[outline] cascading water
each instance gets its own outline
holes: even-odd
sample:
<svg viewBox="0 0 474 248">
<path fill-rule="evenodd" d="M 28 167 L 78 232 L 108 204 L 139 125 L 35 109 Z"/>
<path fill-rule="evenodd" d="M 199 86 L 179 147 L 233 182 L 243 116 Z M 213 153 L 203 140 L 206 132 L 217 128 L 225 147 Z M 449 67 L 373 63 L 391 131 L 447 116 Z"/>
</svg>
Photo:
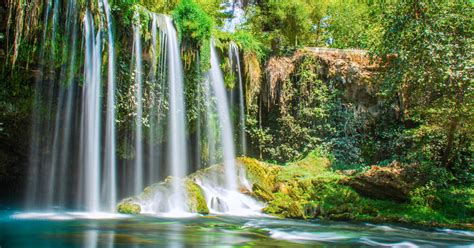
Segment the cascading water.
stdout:
<svg viewBox="0 0 474 248">
<path fill-rule="evenodd" d="M 230 42 L 229 49 L 229 59 L 231 66 L 237 72 L 238 79 L 239 101 L 239 120 L 238 124 L 239 130 L 240 152 L 241 155 L 246 155 L 247 153 L 246 136 L 245 132 L 246 128 L 245 112 L 244 93 L 242 75 L 239 52 L 238 46 L 234 42 Z"/>
<path fill-rule="evenodd" d="M 134 43 L 135 65 L 135 98 L 136 102 L 135 133 L 135 143 L 134 186 L 134 194 L 138 194 L 142 191 L 144 187 L 143 178 L 144 174 L 143 167 L 143 154 L 142 131 L 143 125 L 142 121 L 143 113 L 143 105 L 142 100 L 143 96 L 142 89 L 142 50 L 141 46 L 140 23 L 134 25 Z"/>
<path fill-rule="evenodd" d="M 199 174 L 194 176 L 194 180 L 203 190 L 207 205 L 212 213 L 218 214 L 245 215 L 253 215 L 260 214 L 263 205 L 251 197 L 240 192 L 238 188 L 244 188 L 250 192 L 251 187 L 246 178 L 244 169 L 240 167 L 237 169 L 235 162 L 235 148 L 233 138 L 232 125 L 222 71 L 220 69 L 219 59 L 213 43 L 211 46 L 211 69 L 208 75 L 209 77 L 205 89 L 205 98 L 207 102 L 206 113 L 207 118 L 206 127 L 208 137 L 207 140 L 209 146 L 209 154 L 214 153 L 211 145 L 218 143 L 214 140 L 215 129 L 219 129 L 220 145 L 223 151 L 224 177 L 222 177 L 220 170 L 211 169 L 205 175 Z M 213 129 L 212 124 L 216 122 L 212 118 L 215 110 L 217 114 L 218 127 Z M 215 98 L 215 106 L 213 103 Z M 215 159 L 211 157 L 208 159 Z"/>
<path fill-rule="evenodd" d="M 83 138 L 81 146 L 83 150 L 84 170 L 84 193 L 86 210 L 90 212 L 98 212 L 100 199 L 100 149 L 101 145 L 100 134 L 100 121 L 101 102 L 100 98 L 101 92 L 101 41 L 101 29 L 95 35 L 93 18 L 90 11 L 86 11 L 84 22 L 85 52 L 85 65 L 84 74 L 85 80 L 83 92 L 84 99 L 83 106 L 83 122 L 81 131 Z"/>
<path fill-rule="evenodd" d="M 211 93 L 211 82 L 209 79 L 209 75 L 205 77 L 204 93 L 204 97 L 206 104 L 205 121 L 205 125 L 207 148 L 207 164 L 210 165 L 217 163 L 217 146 L 216 131 L 218 131 L 217 124 L 218 122 L 215 117 L 216 109 L 215 101 Z"/>
<path fill-rule="evenodd" d="M 211 46 L 211 68 L 210 73 L 211 87 L 216 98 L 218 116 L 221 132 L 221 143 L 223 151 L 224 166 L 225 168 L 226 188 L 230 190 L 237 190 L 235 159 L 235 150 L 233 138 L 232 124 L 230 116 L 223 75 L 221 70 L 217 52 L 213 44 Z"/>
<path fill-rule="evenodd" d="M 69 44 L 59 51 L 45 45 L 43 53 L 46 62 L 39 82 L 46 82 L 37 86 L 40 103 L 34 114 L 39 116 L 33 131 L 32 152 L 31 176 L 34 180 L 29 186 L 29 198 L 33 205 L 51 209 L 55 206 L 65 209 L 82 210 L 92 213 L 114 210 L 118 198 L 131 195 L 124 186 L 124 180 L 135 195 L 141 193 L 145 186 L 159 180 L 157 174 L 165 172 L 173 178 L 166 181 L 170 188 L 156 194 L 152 204 L 144 203 L 144 211 L 182 216 L 191 211 L 184 179 L 190 171 L 187 139 L 195 135 L 205 143 L 193 146 L 191 152 L 200 152 L 202 147 L 208 150 L 206 157 L 207 165 L 223 162 L 223 171 L 205 176 L 195 176 L 193 180 L 202 188 L 212 213 L 243 214 L 260 210 L 262 206 L 250 197 L 239 192 L 239 186 L 251 190 L 240 167 L 236 169 L 233 128 L 228 99 L 216 49 L 211 48 L 211 69 L 206 75 L 201 95 L 206 100 L 205 113 L 198 120 L 196 126 L 199 132 L 187 134 L 184 76 L 177 33 L 170 18 L 164 15 L 152 14 L 150 43 L 146 42 L 142 50 L 141 24 L 134 25 L 133 48 L 131 63 L 133 82 L 128 87 L 136 104 L 129 113 L 133 118 L 132 166 L 127 166 L 128 160 L 118 160 L 118 138 L 116 128 L 116 119 L 117 93 L 117 80 L 113 19 L 108 0 L 100 0 L 98 13 L 86 10 L 82 18 L 84 64 L 78 68 L 83 68 L 83 83 L 78 82 L 76 72 L 76 35 L 79 31 L 79 6 L 71 0 L 67 4 L 68 24 L 57 24 L 63 10 L 57 1 L 48 5 L 44 40 L 54 37 L 56 29 L 65 31 L 61 34 Z M 244 150 L 243 101 L 243 92 L 238 51 L 234 44 L 229 52 L 231 62 L 239 74 L 239 142 Z M 67 63 L 58 69 L 59 73 L 56 77 L 52 66 L 59 55 L 68 57 Z M 147 81 L 143 82 L 143 76 L 149 67 Z M 44 117 L 40 116 L 44 107 L 49 113 Z M 161 148 L 166 148 L 166 156 L 161 157 Z M 41 203 L 36 202 L 35 198 L 42 199 Z M 201 153 L 196 159 L 201 160 Z M 128 176 L 127 171 L 134 175 Z"/>
<path fill-rule="evenodd" d="M 50 33 L 49 28 L 57 25 L 54 11 L 52 19 L 50 15 L 52 4 L 50 0 L 45 7 L 43 22 L 45 26 L 43 30 L 43 34 L 39 59 L 40 61 L 40 75 L 36 78 L 35 87 L 35 91 L 34 108 L 32 117 L 32 135 L 29 158 L 30 162 L 29 176 L 30 180 L 27 186 L 27 208 L 31 209 L 40 206 L 50 209 L 53 206 L 51 205 L 52 193 L 48 187 L 44 188 L 44 184 L 49 185 L 49 180 L 54 169 L 47 166 L 52 161 L 51 157 L 55 155 L 55 151 L 45 152 L 43 147 L 51 147 L 51 129 L 49 119 L 51 115 L 52 103 L 53 96 L 51 92 L 54 87 L 54 80 L 48 78 L 47 72 L 51 64 L 51 60 L 54 59 L 54 48 L 50 47 L 49 54 L 51 56 L 46 56 L 48 51 L 47 48 L 47 40 L 55 36 L 56 28 L 52 28 Z M 42 109 L 46 104 L 46 113 Z M 46 197 L 46 202 L 41 197 Z M 45 183 L 43 178 L 47 178 Z"/>
<path fill-rule="evenodd" d="M 174 179 L 172 183 L 173 192 L 170 201 L 171 205 L 170 212 L 175 212 L 177 213 L 186 211 L 184 204 L 186 198 L 180 179 L 187 175 L 187 167 L 188 161 L 186 143 L 186 111 L 184 101 L 184 76 L 177 37 L 177 33 L 170 18 L 164 15 L 160 15 L 158 19 L 158 25 L 162 31 L 166 34 L 166 45 L 168 64 L 169 112 L 168 135 L 168 144 L 169 165 L 171 168 L 171 175 Z"/>
<path fill-rule="evenodd" d="M 160 99 L 156 98 L 160 96 L 156 92 L 152 92 L 152 104 L 150 114 L 149 129 L 148 162 L 147 183 L 151 184 L 158 180 L 158 172 L 157 168 L 159 164 L 159 151 L 155 144 L 158 134 L 157 129 L 159 129 L 159 113 L 160 109 L 159 104 Z M 155 87 L 152 89 L 157 90 L 155 86 L 161 82 L 161 80 L 158 80 L 158 68 L 161 64 L 159 66 L 158 57 L 158 49 L 161 49 L 161 43 L 159 48 L 158 43 L 159 38 L 158 36 L 157 17 L 155 13 L 152 16 L 151 35 L 152 33 L 151 46 L 151 69 L 149 79 Z"/>
<path fill-rule="evenodd" d="M 113 26 L 111 10 L 107 0 L 103 0 L 107 23 L 108 39 L 108 68 L 107 99 L 106 122 L 105 153 L 104 163 L 106 167 L 104 171 L 104 197 L 107 211 L 112 211 L 115 209 L 117 198 L 117 183 L 116 160 L 116 130 L 115 121 L 116 117 L 115 112 L 115 94 L 116 86 L 115 79 L 116 81 L 115 68 L 115 54 L 114 43 Z"/>
<path fill-rule="evenodd" d="M 45 27 L 44 44 L 49 44 L 45 39 L 54 39 L 57 31 L 64 29 L 62 35 L 65 39 L 58 45 L 50 44 L 50 51 L 43 46 L 40 57 L 47 58 L 45 65 L 40 67 L 42 77 L 38 79 L 36 91 L 37 107 L 34 111 L 31 153 L 31 162 L 30 182 L 28 186 L 27 203 L 29 209 L 40 207 L 50 210 L 54 207 L 80 209 L 95 212 L 102 210 L 113 211 L 117 200 L 115 172 L 115 114 L 114 103 L 115 91 L 114 48 L 112 19 L 109 6 L 106 0 L 101 3 L 107 15 L 108 49 L 109 54 L 108 75 L 106 138 L 101 138 L 102 120 L 101 114 L 102 104 L 101 96 L 102 84 L 102 34 L 103 18 L 99 18 L 98 31 L 95 32 L 94 19 L 90 11 L 86 11 L 83 20 L 84 62 L 84 80 L 81 94 L 76 93 L 78 86 L 75 75 L 78 25 L 78 6 L 75 1 L 69 0 L 62 9 L 59 5 L 59 1 L 55 1 L 53 6 L 49 3 L 45 12 Z M 66 58 L 65 66 L 61 66 L 57 77 L 53 66 L 58 57 L 57 53 Z M 64 25 L 59 24 L 60 11 L 66 11 L 66 21 Z M 78 201 L 74 205 L 69 195 L 77 196 Z M 101 140 L 105 140 L 105 150 L 101 149 Z M 44 115 L 43 109 L 47 109 L 48 114 Z M 52 78 L 58 78 L 57 84 Z M 51 6 L 53 10 L 49 18 Z M 53 49 L 61 46 L 63 49 Z M 50 116 L 55 116 L 54 122 Z"/>
</svg>

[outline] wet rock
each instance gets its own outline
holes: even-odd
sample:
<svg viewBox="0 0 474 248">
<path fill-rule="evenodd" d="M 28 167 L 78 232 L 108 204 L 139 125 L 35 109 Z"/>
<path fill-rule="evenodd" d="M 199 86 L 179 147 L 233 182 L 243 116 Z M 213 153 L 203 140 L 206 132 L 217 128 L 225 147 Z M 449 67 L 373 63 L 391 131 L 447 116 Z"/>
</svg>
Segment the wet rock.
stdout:
<svg viewBox="0 0 474 248">
<path fill-rule="evenodd" d="M 209 209 L 206 203 L 206 202 L 203 191 L 202 190 L 198 184 L 191 180 L 187 180 L 186 183 L 187 192 L 188 196 L 188 206 L 191 212 L 193 212 L 201 214 L 209 214 Z"/>
</svg>

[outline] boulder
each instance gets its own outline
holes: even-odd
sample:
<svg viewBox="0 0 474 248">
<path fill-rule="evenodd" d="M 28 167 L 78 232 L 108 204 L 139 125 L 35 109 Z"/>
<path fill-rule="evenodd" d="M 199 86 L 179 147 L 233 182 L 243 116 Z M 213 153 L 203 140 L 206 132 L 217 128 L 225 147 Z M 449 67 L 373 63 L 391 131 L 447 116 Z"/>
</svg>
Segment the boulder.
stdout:
<svg viewBox="0 0 474 248">
<path fill-rule="evenodd" d="M 252 189 L 254 195 L 259 199 L 265 202 L 268 202 L 274 199 L 274 198 L 273 194 L 260 184 L 258 183 L 254 183 Z"/>
<path fill-rule="evenodd" d="M 124 214 L 129 214 L 136 215 L 140 214 L 141 210 L 141 206 L 132 199 L 130 198 L 123 200 L 122 202 L 118 204 L 117 209 L 118 212 Z"/>
<path fill-rule="evenodd" d="M 402 165 L 398 162 L 394 162 L 390 165 L 385 167 L 373 166 L 366 172 L 347 179 L 343 183 L 350 186 L 360 194 L 367 197 L 378 199 L 392 200 L 402 202 L 409 200 L 409 193 L 416 187 L 421 184 L 419 178 L 413 173 L 418 170 L 414 170 L 415 165 Z"/>
<path fill-rule="evenodd" d="M 205 197 L 203 192 L 199 185 L 197 184 L 192 180 L 188 179 L 186 182 L 186 186 L 188 198 L 188 206 L 190 210 L 190 211 L 201 214 L 209 214 L 209 209 L 207 205 Z"/>
</svg>

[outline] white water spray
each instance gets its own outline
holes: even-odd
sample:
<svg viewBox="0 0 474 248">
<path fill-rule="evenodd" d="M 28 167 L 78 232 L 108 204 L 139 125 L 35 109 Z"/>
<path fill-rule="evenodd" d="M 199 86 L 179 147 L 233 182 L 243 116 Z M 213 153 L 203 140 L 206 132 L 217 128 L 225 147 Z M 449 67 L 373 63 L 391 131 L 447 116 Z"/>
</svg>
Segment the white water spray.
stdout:
<svg viewBox="0 0 474 248">
<path fill-rule="evenodd" d="M 211 68 L 210 73 L 211 85 L 217 101 L 217 109 L 221 132 L 221 138 L 225 171 L 226 184 L 226 188 L 230 190 L 237 190 L 235 158 L 235 151 L 233 137 L 232 126 L 226 94 L 223 75 L 219 63 L 219 59 L 213 43 L 211 46 Z"/>
<path fill-rule="evenodd" d="M 105 152 L 105 172 L 104 179 L 105 183 L 104 188 L 106 208 L 109 212 L 115 209 L 117 199 L 116 158 L 116 139 L 115 116 L 115 88 L 116 90 L 115 60 L 114 40 L 113 31 L 113 22 L 110 7 L 107 0 L 103 0 L 103 3 L 106 15 L 108 38 L 108 73 L 107 96 L 106 123 Z"/>
<path fill-rule="evenodd" d="M 180 180 L 187 175 L 188 161 L 186 142 L 186 111 L 184 101 L 184 74 L 179 49 L 179 44 L 177 38 L 177 33 L 170 18 L 164 15 L 160 15 L 158 19 L 158 25 L 162 31 L 166 34 L 166 45 L 168 64 L 169 109 L 168 140 L 169 165 L 171 168 L 171 174 L 173 178 L 173 193 L 170 200 L 171 212 L 177 213 L 186 211 L 185 205 L 186 197 Z"/>
<path fill-rule="evenodd" d="M 229 59 L 233 68 L 234 62 L 236 69 L 238 78 L 239 86 L 238 84 L 239 90 L 239 125 L 238 123 L 239 131 L 239 139 L 240 143 L 241 155 L 247 155 L 247 144 L 245 131 L 246 131 L 245 107 L 244 98 L 244 91 L 243 86 L 242 73 L 240 59 L 238 46 L 232 41 L 229 48 Z"/>
<path fill-rule="evenodd" d="M 135 154 L 134 187 L 134 193 L 138 194 L 142 191 L 144 187 L 143 180 L 143 154 L 142 131 L 142 117 L 143 113 L 142 94 L 142 52 L 141 43 L 140 28 L 140 24 L 136 24 L 138 25 L 134 25 L 134 42 L 135 64 L 135 83 L 136 113 L 135 150 Z"/>
<path fill-rule="evenodd" d="M 85 80 L 83 92 L 84 96 L 83 111 L 83 125 L 82 129 L 83 137 L 82 143 L 84 167 L 85 206 L 88 212 L 98 212 L 99 208 L 100 192 L 100 149 L 101 145 L 100 134 L 100 121 L 101 103 L 100 99 L 101 89 L 100 85 L 101 79 L 101 45 L 100 28 L 96 36 L 94 30 L 94 23 L 90 11 L 86 11 L 84 19 L 85 55 L 85 65 L 84 74 Z"/>
</svg>

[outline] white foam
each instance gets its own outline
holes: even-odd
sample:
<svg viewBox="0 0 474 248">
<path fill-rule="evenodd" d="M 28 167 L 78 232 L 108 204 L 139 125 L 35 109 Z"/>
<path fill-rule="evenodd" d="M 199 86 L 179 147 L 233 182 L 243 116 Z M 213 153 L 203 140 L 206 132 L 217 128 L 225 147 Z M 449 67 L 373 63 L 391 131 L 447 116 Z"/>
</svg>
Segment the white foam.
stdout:
<svg viewBox="0 0 474 248">
<path fill-rule="evenodd" d="M 220 185 L 215 182 L 210 181 L 201 179 L 202 180 L 197 180 L 197 184 L 201 187 L 204 193 L 205 199 L 206 197 L 206 202 L 211 214 L 221 215 L 242 216 L 246 216 L 248 217 L 252 216 L 259 217 L 265 216 L 262 211 L 264 204 L 247 195 L 235 190 L 229 190 Z"/>
<path fill-rule="evenodd" d="M 474 237 L 474 232 L 472 231 L 461 230 L 445 229 L 438 229 L 438 231 L 450 234 L 460 235 L 465 236 Z"/>
<path fill-rule="evenodd" d="M 270 233 L 272 238 L 276 239 L 293 241 L 297 240 L 312 241 L 332 241 L 349 239 L 352 237 L 347 236 L 339 235 L 335 233 L 329 232 L 312 233 L 308 232 L 300 232 L 292 231 L 288 232 L 277 230 L 271 230 Z"/>
<path fill-rule="evenodd" d="M 172 211 L 170 212 L 157 212 L 159 213 L 151 212 L 142 212 L 141 214 L 154 217 L 167 218 L 193 218 L 201 216 L 200 214 L 187 212 L 176 211 Z"/>
<path fill-rule="evenodd" d="M 64 220 L 85 219 L 114 219 L 129 218 L 128 215 L 119 214 L 115 213 L 99 212 L 24 212 L 22 213 L 18 213 L 11 215 L 11 218 L 16 219 L 26 219 L 49 220 Z"/>
<path fill-rule="evenodd" d="M 369 245 L 373 245 L 379 247 L 385 247 L 404 248 L 410 248 L 419 247 L 419 246 L 413 243 L 404 241 L 406 242 L 390 243 L 386 243 L 378 241 L 375 241 L 369 238 L 364 237 L 360 239 L 364 243 Z"/>
</svg>

